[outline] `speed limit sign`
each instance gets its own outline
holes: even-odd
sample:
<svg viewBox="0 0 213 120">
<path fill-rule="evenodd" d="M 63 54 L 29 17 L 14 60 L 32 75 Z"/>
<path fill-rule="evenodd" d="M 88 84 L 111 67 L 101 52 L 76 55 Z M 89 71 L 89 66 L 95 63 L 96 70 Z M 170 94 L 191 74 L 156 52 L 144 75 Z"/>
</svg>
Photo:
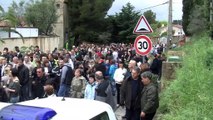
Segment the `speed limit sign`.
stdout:
<svg viewBox="0 0 213 120">
<path fill-rule="evenodd" d="M 146 55 L 150 52 L 152 48 L 152 44 L 151 40 L 148 36 L 142 35 L 138 36 L 135 40 L 134 45 L 137 55 L 138 54 L 143 56 Z"/>
</svg>

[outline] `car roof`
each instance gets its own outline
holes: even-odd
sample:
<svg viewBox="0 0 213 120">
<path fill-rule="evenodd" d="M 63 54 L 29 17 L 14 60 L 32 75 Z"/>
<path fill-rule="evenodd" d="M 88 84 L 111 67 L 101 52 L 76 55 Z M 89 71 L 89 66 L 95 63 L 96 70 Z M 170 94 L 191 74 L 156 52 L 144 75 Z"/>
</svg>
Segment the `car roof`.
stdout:
<svg viewBox="0 0 213 120">
<path fill-rule="evenodd" d="M 0 110 L 5 107 L 11 105 L 11 103 L 0 102 Z"/>
<path fill-rule="evenodd" d="M 69 118 L 69 119 L 73 118 L 80 120 L 87 120 L 92 118 L 95 116 L 104 112 L 111 112 L 113 111 L 111 107 L 108 104 L 101 102 L 93 100 L 80 99 L 74 98 L 65 98 L 64 102 L 62 99 L 64 98 L 60 97 L 48 97 L 50 98 L 45 98 L 33 100 L 26 101 L 18 103 L 16 104 L 31 106 L 39 107 L 43 107 L 50 108 L 56 111 L 57 114 L 50 120 L 57 120 L 61 119 L 65 120 Z M 114 116 L 114 113 L 113 114 Z"/>
</svg>

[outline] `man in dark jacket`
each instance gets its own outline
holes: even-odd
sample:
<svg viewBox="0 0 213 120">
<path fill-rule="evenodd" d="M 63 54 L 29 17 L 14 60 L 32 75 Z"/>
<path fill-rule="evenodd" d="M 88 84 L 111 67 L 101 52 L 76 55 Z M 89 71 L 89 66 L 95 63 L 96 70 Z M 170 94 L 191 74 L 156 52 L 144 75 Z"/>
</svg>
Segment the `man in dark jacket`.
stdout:
<svg viewBox="0 0 213 120">
<path fill-rule="evenodd" d="M 47 80 L 47 79 L 44 72 L 44 68 L 40 67 L 39 66 L 36 70 L 37 77 L 33 79 L 32 84 L 32 90 L 34 97 L 34 98 L 38 98 L 36 97 L 40 98 L 44 97 L 44 87 Z"/>
<path fill-rule="evenodd" d="M 20 92 L 20 101 L 22 101 L 29 100 L 30 98 L 30 91 L 29 87 L 30 89 L 29 76 L 29 70 L 23 63 L 24 59 L 23 58 L 19 58 L 18 63 L 18 73 L 19 71 L 18 76 L 20 83 L 21 87 Z"/>
<path fill-rule="evenodd" d="M 121 95 L 120 104 L 122 107 L 125 103 L 126 109 L 126 119 L 129 120 L 140 120 L 140 114 L 141 110 L 140 105 L 141 91 L 143 88 L 143 84 L 141 82 L 140 73 L 140 69 L 138 67 L 134 67 L 136 68 L 132 69 L 131 76 L 130 76 L 126 79 L 124 81 L 121 87 Z"/>
<path fill-rule="evenodd" d="M 154 74 L 159 75 L 160 74 L 160 70 L 161 68 L 160 63 L 161 61 L 159 59 L 159 54 L 155 54 L 155 58 L 154 58 L 152 63 L 150 67 L 151 72 Z"/>
<path fill-rule="evenodd" d="M 3 55 L 2 55 L 6 60 L 8 64 L 10 61 L 11 55 L 9 54 L 9 50 L 6 46 L 3 50 Z"/>
<path fill-rule="evenodd" d="M 19 47 L 17 46 L 15 46 L 15 50 L 17 55 L 15 55 L 19 58 L 22 58 L 23 56 L 20 51 Z"/>
<path fill-rule="evenodd" d="M 153 76 L 153 74 L 149 71 L 147 71 L 141 74 L 142 81 L 144 85 L 143 92 L 142 90 L 141 105 L 141 120 L 152 120 L 155 114 L 158 107 L 159 107 L 159 103 L 158 92 L 157 86 L 154 81 Z"/>
</svg>

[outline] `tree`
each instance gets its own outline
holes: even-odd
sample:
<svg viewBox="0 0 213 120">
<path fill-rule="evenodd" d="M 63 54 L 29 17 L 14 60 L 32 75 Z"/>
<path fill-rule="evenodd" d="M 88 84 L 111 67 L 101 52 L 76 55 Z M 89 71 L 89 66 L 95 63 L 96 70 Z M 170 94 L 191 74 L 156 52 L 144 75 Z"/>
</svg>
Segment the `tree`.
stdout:
<svg viewBox="0 0 213 120">
<path fill-rule="evenodd" d="M 191 15 L 190 16 L 190 21 L 188 26 L 187 27 L 187 31 L 192 34 L 198 34 L 204 32 L 206 32 L 208 27 L 206 26 L 208 26 L 208 22 L 206 18 L 203 16 L 203 12 L 205 12 L 205 8 L 204 8 L 200 6 L 196 5 L 197 6 L 195 10 L 195 7 Z"/>
<path fill-rule="evenodd" d="M 24 7 L 25 3 L 23 0 L 21 1 L 17 4 L 14 0 L 13 2 L 9 8 L 9 12 L 10 11 L 15 14 L 13 15 L 16 17 L 17 21 L 17 25 L 15 26 L 18 26 L 23 27 L 25 24 L 24 13 L 25 15 L 25 5 Z"/>
<path fill-rule="evenodd" d="M 0 23 L 4 18 L 3 17 L 5 12 L 1 5 L 0 6 Z"/>
<path fill-rule="evenodd" d="M 160 23 L 162 22 L 155 21 L 155 23 L 150 24 L 151 28 L 153 29 L 153 33 L 148 34 L 147 36 L 152 37 L 159 37 L 160 35 L 160 31 L 158 29 L 163 26 L 165 26 L 164 22 Z"/>
<path fill-rule="evenodd" d="M 111 34 L 112 34 L 112 38 L 111 42 L 132 42 L 136 37 L 137 36 L 132 34 L 134 28 L 137 23 L 137 22 L 140 17 L 140 12 L 138 12 L 134 10 L 136 8 L 129 3 L 128 3 L 124 6 L 123 6 L 120 13 L 116 13 L 116 15 L 114 16 L 109 16 L 109 20 L 111 24 L 111 28 L 109 29 L 112 29 Z"/>
<path fill-rule="evenodd" d="M 200 29 L 196 27 L 199 27 L 197 26 L 204 27 L 200 24 L 203 23 L 205 23 L 202 25 L 211 26 L 207 24 L 209 24 L 209 5 L 210 0 L 192 0 L 194 1 L 187 0 L 183 0 L 183 15 L 182 19 L 183 21 L 182 26 L 183 24 L 183 29 L 186 35 L 193 35 L 195 31 L 194 29 L 193 31 L 193 27 L 195 27 L 195 29 Z M 198 26 L 196 25 L 197 23 L 199 24 Z M 209 29 L 209 27 L 206 28 Z"/>
<path fill-rule="evenodd" d="M 156 23 L 156 13 L 155 13 L 151 10 L 147 10 L 149 11 L 145 11 L 143 14 L 146 18 L 149 23 L 149 24 L 153 24 Z"/>
<path fill-rule="evenodd" d="M 9 25 L 7 26 L 16 27 L 17 19 L 13 10 L 11 9 L 10 8 L 8 12 L 6 12 L 4 11 L 2 7 L 0 9 L 1 10 L 0 13 L 0 22 L 4 21 L 5 22 Z"/>
<path fill-rule="evenodd" d="M 15 16 L 14 10 L 13 12 L 10 8 L 9 11 L 7 13 L 5 12 L 1 5 L 0 6 L 0 22 L 4 22 L 8 24 L 9 27 L 4 28 L 0 29 L 0 31 L 13 32 L 17 34 L 22 38 L 22 42 L 24 43 L 24 39 L 22 35 L 20 33 L 13 29 L 10 29 L 10 27 L 14 27 L 15 29 L 17 22 L 17 18 Z M 4 42 L 2 38 L 1 37 L 0 35 L 0 41 L 3 43 Z"/>
<path fill-rule="evenodd" d="M 182 25 L 182 20 L 173 20 L 172 24 Z"/>
<path fill-rule="evenodd" d="M 57 15 L 56 13 L 57 11 L 55 4 L 55 0 L 37 0 L 35 1 L 31 1 L 31 3 L 28 3 L 27 7 L 26 8 L 26 12 L 25 16 L 27 23 L 31 26 L 35 27 L 39 29 L 39 34 L 51 35 L 49 34 L 51 34 L 53 30 L 53 26 L 57 21 L 58 16 Z"/>
<path fill-rule="evenodd" d="M 98 39 L 98 34 L 102 31 L 104 31 L 105 19 L 107 12 L 112 5 L 112 4 L 114 0 L 68 0 L 68 7 L 69 7 L 68 11 L 70 20 L 69 21 L 69 26 L 71 34 L 72 32 L 72 37 L 74 37 L 74 43 L 76 46 L 80 42 L 79 40 L 89 41 L 93 41 Z"/>
</svg>

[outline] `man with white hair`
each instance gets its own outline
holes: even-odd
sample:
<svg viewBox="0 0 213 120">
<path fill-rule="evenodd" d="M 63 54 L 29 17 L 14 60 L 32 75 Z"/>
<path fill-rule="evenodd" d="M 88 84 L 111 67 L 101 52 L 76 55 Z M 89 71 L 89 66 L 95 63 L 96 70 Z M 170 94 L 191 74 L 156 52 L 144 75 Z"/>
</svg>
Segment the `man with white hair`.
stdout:
<svg viewBox="0 0 213 120">
<path fill-rule="evenodd" d="M 121 87 L 120 100 L 120 105 L 126 107 L 126 114 L 125 116 L 127 120 L 140 120 L 140 111 L 141 113 L 140 105 L 141 91 L 143 88 L 143 84 L 141 82 L 140 73 L 140 69 L 137 67 L 136 67 L 131 70 L 131 76 L 127 77 L 123 82 Z"/>
<path fill-rule="evenodd" d="M 30 62 L 30 57 L 27 55 L 25 55 L 24 58 L 24 64 L 29 70 L 29 74 L 31 77 L 32 72 L 34 68 L 34 67 L 31 61 Z"/>
<path fill-rule="evenodd" d="M 126 74 L 124 79 L 125 79 L 130 76 L 131 76 L 131 71 L 137 66 L 137 62 L 134 60 L 130 60 L 128 66 L 128 70 Z"/>
<path fill-rule="evenodd" d="M 12 66 L 13 68 L 17 68 L 18 66 L 18 57 L 14 56 L 13 59 L 12 63 L 13 61 Z"/>
</svg>

